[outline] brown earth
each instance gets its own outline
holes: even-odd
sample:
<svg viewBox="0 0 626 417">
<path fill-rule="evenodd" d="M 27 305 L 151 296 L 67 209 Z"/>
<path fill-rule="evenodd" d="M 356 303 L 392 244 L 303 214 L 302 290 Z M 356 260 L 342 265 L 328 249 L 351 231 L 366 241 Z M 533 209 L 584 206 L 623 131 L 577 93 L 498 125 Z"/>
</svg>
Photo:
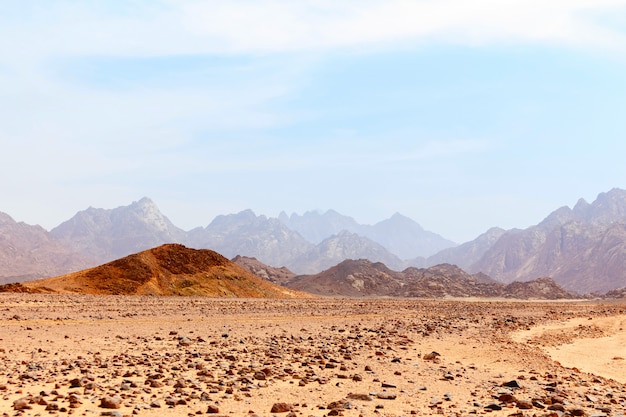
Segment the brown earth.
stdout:
<svg viewBox="0 0 626 417">
<path fill-rule="evenodd" d="M 214 251 L 191 249 L 179 244 L 168 244 L 125 257 L 97 267 L 62 276 L 0 287 L 0 291 L 9 292 L 42 292 L 110 295 L 166 295 L 281 298 L 308 297 L 308 295 L 272 284 L 258 277 Z"/>
<path fill-rule="evenodd" d="M 601 368 L 591 373 L 582 366 L 598 354 L 590 350 L 577 366 L 550 358 L 546 349 L 594 339 L 609 347 L 611 339 L 622 335 L 626 311 L 625 302 L 539 302 L 382 299 L 223 299 L 197 297 L 114 296 L 0 293 L 0 412 L 3 416 L 86 415 L 188 416 L 206 414 L 264 416 L 393 416 L 426 415 L 464 416 L 472 414 L 499 416 L 623 415 L 626 405 L 626 387 L 622 381 L 605 377 Z M 625 356 L 608 350 L 602 355 Z M 566 329 L 562 335 L 553 333 L 558 328 Z"/>
<path fill-rule="evenodd" d="M 231 260 L 240 266 L 241 266 L 254 274 L 268 281 L 279 285 L 283 285 L 291 281 L 296 275 L 296 274 L 284 266 L 279 268 L 269 266 L 252 257 L 238 255 Z"/>
<path fill-rule="evenodd" d="M 436 265 L 428 268 L 408 268 L 403 271 L 393 271 L 381 262 L 374 262 L 364 259 L 358 260 L 347 260 L 318 274 L 313 275 L 297 276 L 283 284 L 287 287 L 323 296 L 370 297 L 434 298 L 486 297 L 521 299 L 572 299 L 581 298 L 576 294 L 566 291 L 550 278 L 546 277 L 524 282 L 514 282 L 507 285 L 496 281 L 481 273 L 469 274 L 455 265 L 445 264 Z"/>
</svg>

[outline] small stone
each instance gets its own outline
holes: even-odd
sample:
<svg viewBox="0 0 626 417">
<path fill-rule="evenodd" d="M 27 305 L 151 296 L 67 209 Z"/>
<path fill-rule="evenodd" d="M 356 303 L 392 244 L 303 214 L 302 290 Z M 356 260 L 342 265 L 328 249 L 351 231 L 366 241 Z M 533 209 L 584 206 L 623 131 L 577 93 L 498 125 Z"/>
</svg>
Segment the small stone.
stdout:
<svg viewBox="0 0 626 417">
<path fill-rule="evenodd" d="M 209 405 L 207 410 L 207 414 L 215 414 L 219 413 L 219 408 L 215 405 Z"/>
<path fill-rule="evenodd" d="M 358 400 L 365 401 L 372 401 L 372 397 L 368 394 L 357 394 L 349 393 L 347 396 L 348 399 Z"/>
<path fill-rule="evenodd" d="M 182 337 L 179 341 L 179 345 L 182 346 L 189 346 L 193 343 L 192 342 L 188 337 Z"/>
<path fill-rule="evenodd" d="M 493 403 L 488 405 L 484 408 L 491 410 L 497 411 L 502 410 L 502 408 L 499 404 Z"/>
<path fill-rule="evenodd" d="M 16 410 L 23 410 L 32 409 L 32 407 L 29 403 L 29 402 L 28 398 L 21 398 L 19 399 L 14 401 L 13 404 L 13 408 Z"/>
<path fill-rule="evenodd" d="M 116 411 L 105 411 L 100 414 L 102 416 L 120 417 L 124 417 L 123 416 L 120 412 Z"/>
<path fill-rule="evenodd" d="M 280 413 L 292 411 L 292 406 L 289 404 L 282 402 L 280 403 L 276 403 L 272 405 L 271 412 L 274 413 Z"/>
<path fill-rule="evenodd" d="M 501 402 L 506 403 L 512 403 L 517 401 L 515 397 L 513 395 L 506 393 L 498 396 L 498 400 Z"/>
<path fill-rule="evenodd" d="M 510 388 L 521 388 L 521 386 L 517 380 L 511 380 L 513 381 L 509 381 L 502 384 L 502 386 Z"/>
<path fill-rule="evenodd" d="M 443 403 L 442 399 L 438 397 L 432 397 L 429 403 L 429 407 L 432 408 L 433 408 Z"/>
<path fill-rule="evenodd" d="M 388 393 L 382 392 L 384 393 L 377 393 L 377 397 L 378 399 L 391 400 L 395 400 L 397 396 L 396 394 L 392 393 Z"/>
<path fill-rule="evenodd" d="M 102 408 L 113 409 L 117 409 L 121 407 L 122 402 L 122 398 L 118 396 L 108 396 L 101 398 L 101 402 L 99 406 Z"/>
</svg>

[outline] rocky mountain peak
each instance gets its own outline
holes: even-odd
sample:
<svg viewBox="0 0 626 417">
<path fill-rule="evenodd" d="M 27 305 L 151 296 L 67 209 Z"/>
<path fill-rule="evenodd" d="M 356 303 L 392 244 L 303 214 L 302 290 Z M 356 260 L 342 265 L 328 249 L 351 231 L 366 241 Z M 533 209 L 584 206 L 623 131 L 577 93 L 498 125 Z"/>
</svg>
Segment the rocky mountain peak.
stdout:
<svg viewBox="0 0 626 417">
<path fill-rule="evenodd" d="M 9 215 L 5 213 L 1 212 L 0 213 L 0 225 L 4 224 L 8 224 L 15 223 L 15 220 Z"/>
<path fill-rule="evenodd" d="M 158 207 L 151 199 L 145 197 L 126 206 L 121 206 L 114 209 L 102 209 L 90 207 L 86 210 L 79 212 L 69 220 L 51 230 L 52 235 L 77 252 L 94 259 L 99 262 L 105 262 L 166 243 L 180 243 L 184 238 L 185 232 L 172 224 L 160 211 Z"/>
<path fill-rule="evenodd" d="M 144 197 L 138 201 L 132 203 L 128 208 L 129 211 L 136 215 L 139 220 L 149 225 L 155 229 L 161 231 L 167 231 L 172 225 L 168 220 L 161 212 L 156 204 L 151 199 Z"/>
<path fill-rule="evenodd" d="M 576 204 L 573 209 L 574 213 L 579 216 L 583 213 L 588 209 L 590 205 L 584 198 L 580 198 Z"/>
</svg>

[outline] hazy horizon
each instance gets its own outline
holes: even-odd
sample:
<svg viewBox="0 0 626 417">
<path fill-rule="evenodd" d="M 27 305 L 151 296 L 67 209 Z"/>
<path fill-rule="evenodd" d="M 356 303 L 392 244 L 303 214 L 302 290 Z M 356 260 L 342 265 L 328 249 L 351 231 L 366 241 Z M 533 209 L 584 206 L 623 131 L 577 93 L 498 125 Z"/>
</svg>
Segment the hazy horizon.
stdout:
<svg viewBox="0 0 626 417">
<path fill-rule="evenodd" d="M 626 0 L 496 2 L 487 0 L 326 2 L 276 0 L 252 2 L 181 1 L 83 2 L 53 0 L 10 2 L 0 5 L 0 163 L 2 203 L 0 210 L 20 221 L 50 229 L 90 206 L 111 209 L 149 196 L 174 224 L 186 230 L 209 223 L 215 216 L 251 209 L 258 215 L 276 217 L 283 209 L 287 214 L 333 209 L 364 224 L 373 224 L 399 212 L 423 227 L 461 244 L 493 227 L 524 228 L 537 223 L 559 206 L 572 206 L 582 197 L 591 203 L 599 193 L 626 186 L 626 122 Z"/>
</svg>

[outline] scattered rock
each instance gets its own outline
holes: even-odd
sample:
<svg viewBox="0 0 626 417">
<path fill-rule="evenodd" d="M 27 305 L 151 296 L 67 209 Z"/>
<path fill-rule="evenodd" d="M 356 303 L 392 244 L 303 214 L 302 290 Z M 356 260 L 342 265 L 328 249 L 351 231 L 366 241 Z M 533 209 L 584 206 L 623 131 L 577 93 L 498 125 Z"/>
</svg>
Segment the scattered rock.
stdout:
<svg viewBox="0 0 626 417">
<path fill-rule="evenodd" d="M 282 402 L 273 404 L 271 409 L 270 412 L 275 413 L 282 413 L 292 411 L 293 408 L 292 405 Z"/>
<path fill-rule="evenodd" d="M 121 406 L 123 399 L 119 396 L 107 396 L 102 398 L 101 398 L 99 407 L 103 408 L 112 409 L 119 409 Z"/>
</svg>

